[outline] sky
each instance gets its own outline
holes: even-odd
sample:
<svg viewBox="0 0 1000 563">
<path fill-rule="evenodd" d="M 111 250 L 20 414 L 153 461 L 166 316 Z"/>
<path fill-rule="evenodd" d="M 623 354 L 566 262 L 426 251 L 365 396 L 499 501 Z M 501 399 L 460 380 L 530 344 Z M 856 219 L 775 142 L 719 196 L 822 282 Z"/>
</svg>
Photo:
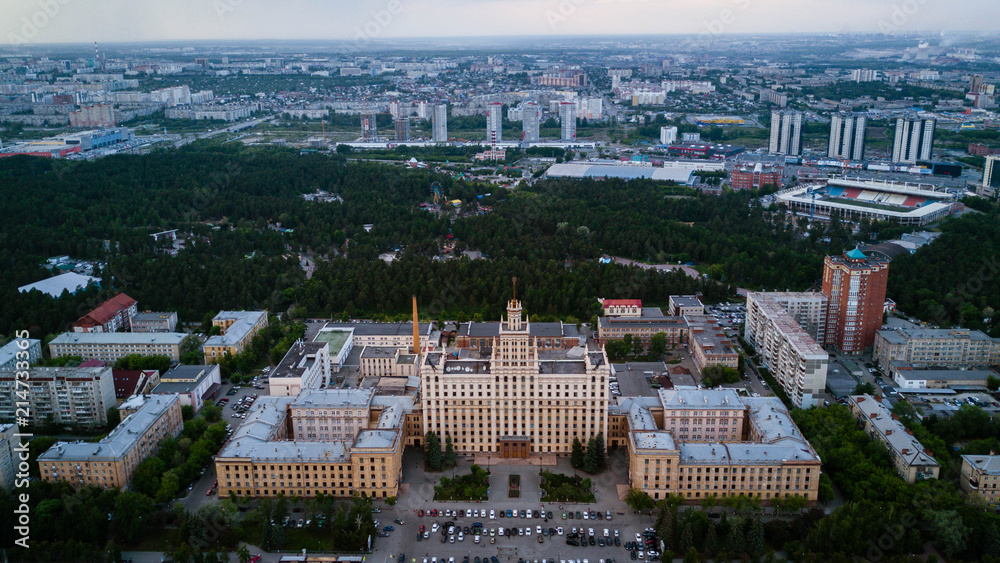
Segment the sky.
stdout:
<svg viewBox="0 0 1000 563">
<path fill-rule="evenodd" d="M 3 0 L 0 4 L 0 46 L 25 43 L 72 43 L 231 39 L 335 39 L 528 35 L 532 36 L 703 33 L 873 32 L 900 33 L 911 31 L 999 31 L 1000 1 L 992 0 L 353 0 Z"/>
</svg>

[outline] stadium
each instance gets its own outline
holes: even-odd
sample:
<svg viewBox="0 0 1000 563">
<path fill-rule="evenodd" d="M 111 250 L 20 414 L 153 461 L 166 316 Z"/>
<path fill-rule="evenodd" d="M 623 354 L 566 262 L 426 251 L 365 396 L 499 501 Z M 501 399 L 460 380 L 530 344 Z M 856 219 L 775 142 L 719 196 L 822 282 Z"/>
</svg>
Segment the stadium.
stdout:
<svg viewBox="0 0 1000 563">
<path fill-rule="evenodd" d="M 872 220 L 896 222 L 902 225 L 925 225 L 952 213 L 958 206 L 952 194 L 936 191 L 929 185 L 863 180 L 831 179 L 823 183 L 806 185 L 782 191 L 776 194 L 776 202 L 785 204 L 794 215 L 827 220 L 835 209 L 844 220 L 859 221 L 864 218 Z"/>
</svg>

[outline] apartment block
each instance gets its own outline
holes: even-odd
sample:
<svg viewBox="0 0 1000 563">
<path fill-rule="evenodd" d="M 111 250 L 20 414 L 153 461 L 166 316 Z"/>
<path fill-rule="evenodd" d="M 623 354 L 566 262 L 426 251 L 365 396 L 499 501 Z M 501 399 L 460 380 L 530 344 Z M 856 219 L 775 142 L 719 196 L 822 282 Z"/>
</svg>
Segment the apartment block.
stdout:
<svg viewBox="0 0 1000 563">
<path fill-rule="evenodd" d="M 14 487 L 20 464 L 22 460 L 20 456 L 24 453 L 25 475 L 27 472 L 27 449 L 21 449 L 22 442 L 18 434 L 20 429 L 16 424 L 6 423 L 0 425 L 0 487 L 8 491 Z"/>
<path fill-rule="evenodd" d="M 691 354 L 696 366 L 699 371 L 710 365 L 720 365 L 737 369 L 739 364 L 739 354 L 732 340 L 718 324 L 714 317 L 705 315 L 690 315 L 683 317 L 688 325 L 688 343 Z"/>
<path fill-rule="evenodd" d="M 28 370 L 27 388 L 18 382 L 13 371 L 0 372 L 0 421 L 13 422 L 17 418 L 17 402 L 28 400 L 32 423 L 39 425 L 50 419 L 57 425 L 90 426 L 102 426 L 107 424 L 107 410 L 117 405 L 113 373 L 110 367 L 76 368 L 66 367 L 35 367 Z"/>
<path fill-rule="evenodd" d="M 181 333 L 114 333 L 63 333 L 49 343 L 51 357 L 78 356 L 85 360 L 94 359 L 111 364 L 124 356 L 136 354 L 145 356 L 156 355 L 164 355 L 175 361 L 180 361 L 180 344 L 188 335 Z"/>
<path fill-rule="evenodd" d="M 137 301 L 122 293 L 119 293 L 76 321 L 73 326 L 73 332 L 115 332 L 119 330 L 131 330 L 131 319 L 137 312 Z"/>
<path fill-rule="evenodd" d="M 889 265 L 887 261 L 868 257 L 858 249 L 844 252 L 842 256 L 827 256 L 824 263 L 822 292 L 829 299 L 826 322 L 826 345 L 831 345 L 844 354 L 858 355 L 873 346 L 876 332 L 882 327 Z"/>
<path fill-rule="evenodd" d="M 15 370 L 18 362 L 26 362 L 29 364 L 37 362 L 42 357 L 41 345 L 41 341 L 36 339 L 15 339 L 0 348 L 0 372 L 11 370 Z M 26 341 L 28 344 L 21 344 Z"/>
<path fill-rule="evenodd" d="M 992 455 L 962 455 L 961 475 L 959 483 L 963 491 L 970 495 L 976 495 L 983 499 L 990 507 L 995 509 L 1000 503 L 1000 456 Z"/>
<path fill-rule="evenodd" d="M 877 363 L 887 369 L 895 362 L 906 364 L 914 368 L 947 367 L 962 369 L 974 367 L 1000 365 L 1000 338 L 993 338 L 980 331 L 961 328 L 930 329 L 930 328 L 912 327 L 900 327 L 877 331 L 874 342 L 874 358 Z"/>
<path fill-rule="evenodd" d="M 41 478 L 51 482 L 64 481 L 76 486 L 94 486 L 106 488 L 128 488 L 137 465 L 154 454 L 164 438 L 178 436 L 183 428 L 180 397 L 173 395 L 161 395 L 147 398 L 137 411 L 129 415 L 107 436 L 98 442 L 58 442 L 38 457 Z"/>
<path fill-rule="evenodd" d="M 216 363 L 227 354 L 236 355 L 244 351 L 250 344 L 254 336 L 268 326 L 267 311 L 222 311 L 213 318 L 213 325 L 220 328 L 222 334 L 209 337 L 203 345 L 203 351 L 206 363 Z"/>
<path fill-rule="evenodd" d="M 753 346 L 760 356 L 762 365 L 766 366 L 797 407 L 808 408 L 817 404 L 819 394 L 825 390 L 829 356 L 813 336 L 823 334 L 823 318 L 826 299 L 824 295 L 813 293 L 766 293 L 754 292 L 748 294 L 744 338 Z"/>
<path fill-rule="evenodd" d="M 861 395 L 852 395 L 847 398 L 847 404 L 854 416 L 861 421 L 867 434 L 881 442 L 887 449 L 894 466 L 902 478 L 912 484 L 919 480 L 939 478 L 940 466 L 931 453 L 915 438 L 910 430 L 906 428 L 883 402 L 881 396 Z"/>
</svg>

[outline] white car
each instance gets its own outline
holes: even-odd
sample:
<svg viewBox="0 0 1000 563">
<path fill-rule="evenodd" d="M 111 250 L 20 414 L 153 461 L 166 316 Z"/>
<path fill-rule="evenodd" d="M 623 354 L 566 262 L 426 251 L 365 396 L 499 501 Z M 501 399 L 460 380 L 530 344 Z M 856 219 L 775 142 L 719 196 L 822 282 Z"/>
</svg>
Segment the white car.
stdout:
<svg viewBox="0 0 1000 563">
<path fill-rule="evenodd" d="M 527 536 L 531 536 L 531 529 L 532 528 L 528 527 L 524 529 L 524 535 Z"/>
<path fill-rule="evenodd" d="M 638 558 L 640 559 L 644 559 L 644 553 L 641 549 L 639 552 L 638 550 Z"/>
<path fill-rule="evenodd" d="M 479 544 L 481 540 L 479 535 L 475 535 L 474 538 L 474 543 Z"/>
<path fill-rule="evenodd" d="M 440 527 L 439 523 L 436 522 L 432 525 L 431 530 L 433 532 L 439 532 L 437 531 L 441 528 Z"/>
<path fill-rule="evenodd" d="M 497 529 L 497 535 L 500 536 L 504 536 L 505 534 L 505 529 L 502 527 Z"/>
<path fill-rule="evenodd" d="M 541 535 L 542 533 L 542 528 L 539 524 L 539 526 L 536 526 L 536 534 Z"/>
<path fill-rule="evenodd" d="M 615 530 L 614 531 L 614 537 L 618 538 L 619 537 L 620 537 L 619 531 L 617 529 Z"/>
<path fill-rule="evenodd" d="M 491 509 L 489 513 L 489 518 L 492 519 L 490 520 L 495 519 L 495 510 Z"/>
<path fill-rule="evenodd" d="M 610 534 L 609 529 L 604 529 L 603 532 L 603 536 L 606 538 L 610 536 Z"/>
<path fill-rule="evenodd" d="M 562 527 L 558 527 L 556 530 L 558 535 L 562 535 L 564 534 L 564 530 Z"/>
<path fill-rule="evenodd" d="M 459 542 L 464 541 L 464 534 L 461 532 L 459 532 L 457 536 L 457 539 Z"/>
<path fill-rule="evenodd" d="M 595 536 L 594 528 L 588 528 L 588 535 L 591 536 Z"/>
<path fill-rule="evenodd" d="M 588 511 L 584 511 L 583 514 L 583 519 L 585 520 L 589 519 L 589 513 Z"/>
<path fill-rule="evenodd" d="M 635 535 L 636 541 L 641 543 L 643 540 L 642 541 L 642 536 L 640 533 L 636 533 Z"/>
</svg>

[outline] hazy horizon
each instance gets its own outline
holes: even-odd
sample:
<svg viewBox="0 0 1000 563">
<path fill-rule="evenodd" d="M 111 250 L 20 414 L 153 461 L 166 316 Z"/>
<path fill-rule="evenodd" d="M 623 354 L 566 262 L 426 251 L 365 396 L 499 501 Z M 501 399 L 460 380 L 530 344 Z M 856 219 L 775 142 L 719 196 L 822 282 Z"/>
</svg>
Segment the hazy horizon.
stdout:
<svg viewBox="0 0 1000 563">
<path fill-rule="evenodd" d="M 353 4 L 315 0 L 292 0 L 280 3 L 257 0 L 176 0 L 168 4 L 149 0 L 89 2 L 78 0 L 9 0 L 0 23 L 0 41 L 4 44 L 49 44 L 253 40 L 389 40 L 591 36 L 640 35 L 833 33 L 980 33 L 969 24 L 994 21 L 1000 16 L 1000 2 L 989 0 L 956 0 L 948 3 L 931 0 L 909 0 L 870 2 L 863 0 L 710 0 L 696 2 L 673 0 L 376 0 Z"/>
</svg>

